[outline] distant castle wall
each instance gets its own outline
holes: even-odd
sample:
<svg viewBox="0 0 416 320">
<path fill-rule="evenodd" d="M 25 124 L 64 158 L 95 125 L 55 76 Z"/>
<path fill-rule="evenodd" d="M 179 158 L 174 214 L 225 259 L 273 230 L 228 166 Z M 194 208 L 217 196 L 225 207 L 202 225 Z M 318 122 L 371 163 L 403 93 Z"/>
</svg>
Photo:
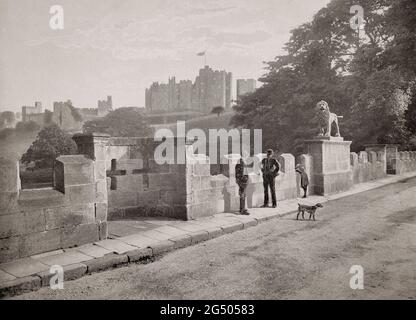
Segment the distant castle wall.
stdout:
<svg viewBox="0 0 416 320">
<path fill-rule="evenodd" d="M 108 95 L 107 100 L 98 101 L 98 108 L 76 108 L 72 106 L 72 102 L 69 100 L 65 102 L 54 102 L 53 107 L 53 112 L 51 113 L 51 117 L 48 117 L 46 111 L 43 113 L 41 102 L 36 102 L 34 106 L 22 106 L 21 121 L 25 122 L 34 121 L 42 127 L 48 125 L 50 121 L 54 122 L 56 124 L 62 129 L 71 132 L 80 132 L 82 129 L 83 123 L 102 117 L 106 115 L 113 110 L 112 107 L 112 97 Z M 20 120 L 20 114 L 16 121 Z"/>
<path fill-rule="evenodd" d="M 30 121 L 29 118 L 32 114 L 32 119 L 36 119 L 35 118 L 34 114 L 39 114 L 43 112 L 42 109 L 42 103 L 40 102 L 35 102 L 35 106 L 23 106 L 22 109 L 22 121 L 25 122 Z"/>
<path fill-rule="evenodd" d="M 153 113 L 164 112 L 170 112 L 187 110 L 198 111 L 204 113 L 209 113 L 213 107 L 221 106 L 227 109 L 231 107 L 232 83 L 232 74 L 225 71 L 214 70 L 207 66 L 203 69 L 200 69 L 199 74 L 196 78 L 194 83 L 189 80 L 183 80 L 177 83 L 175 77 L 169 78 L 168 83 L 166 84 L 153 83 L 150 88 L 146 89 L 145 96 L 145 103 L 146 109 Z"/>
<path fill-rule="evenodd" d="M 81 130 L 83 123 L 83 119 L 81 115 L 77 109 L 73 107 L 71 101 L 65 102 L 54 102 L 54 109 L 52 119 L 52 121 L 56 123 L 63 130 L 76 132 Z"/>
</svg>

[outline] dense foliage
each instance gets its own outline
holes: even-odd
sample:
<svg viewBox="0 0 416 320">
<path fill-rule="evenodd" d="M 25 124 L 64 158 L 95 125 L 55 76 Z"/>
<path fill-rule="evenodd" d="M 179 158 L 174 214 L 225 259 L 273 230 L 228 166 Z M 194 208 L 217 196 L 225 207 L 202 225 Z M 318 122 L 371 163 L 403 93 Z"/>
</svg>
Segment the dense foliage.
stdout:
<svg viewBox="0 0 416 320">
<path fill-rule="evenodd" d="M 341 133 L 345 138 L 353 141 L 352 150 L 360 150 L 364 144 L 375 143 L 397 143 L 403 148 L 415 148 L 416 114 L 415 82 L 416 78 L 416 0 L 362 0 L 358 3 L 364 8 L 364 24 L 358 32 L 350 27 L 350 20 L 353 16 L 349 9 L 358 2 L 351 0 L 333 0 L 315 15 L 312 21 L 298 27 L 291 32 L 291 37 L 285 48 L 287 53 L 266 64 L 267 73 L 259 80 L 264 84 L 253 93 L 245 96 L 237 103 L 235 116 L 231 120 L 232 126 L 263 129 L 263 143 L 265 148 L 275 148 L 277 143 L 280 150 L 297 154 L 303 152 L 303 141 L 314 135 L 313 110 L 317 102 L 323 99 L 329 103 L 331 111 L 345 117 L 340 121 Z"/>
<path fill-rule="evenodd" d="M 146 117 L 142 109 L 131 107 L 124 107 L 111 112 L 102 118 L 86 122 L 83 127 L 84 133 L 88 133 L 97 132 L 110 134 L 112 136 L 126 137 L 127 136 L 145 137 L 151 135 L 151 130 L 146 119 Z"/>
<path fill-rule="evenodd" d="M 62 130 L 55 124 L 53 124 L 42 129 L 38 134 L 36 139 L 29 148 L 23 155 L 21 159 L 22 163 L 27 163 L 39 161 L 52 165 L 53 161 L 54 160 L 61 155 L 77 154 L 77 147 L 71 136 L 67 134 Z"/>
</svg>

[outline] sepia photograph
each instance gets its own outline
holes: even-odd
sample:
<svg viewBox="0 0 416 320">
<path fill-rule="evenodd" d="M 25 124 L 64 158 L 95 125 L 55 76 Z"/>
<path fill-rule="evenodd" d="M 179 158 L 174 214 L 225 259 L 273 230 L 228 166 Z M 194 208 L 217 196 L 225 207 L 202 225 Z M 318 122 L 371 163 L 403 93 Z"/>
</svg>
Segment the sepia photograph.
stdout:
<svg viewBox="0 0 416 320">
<path fill-rule="evenodd" d="M 252 317 L 266 311 L 260 301 L 303 300 L 416 300 L 416 0 L 0 0 L 0 300 L 0 304 L 10 300 L 133 300 L 138 303 L 156 301 L 151 312 L 156 317 L 192 318 L 218 316 Z"/>
</svg>

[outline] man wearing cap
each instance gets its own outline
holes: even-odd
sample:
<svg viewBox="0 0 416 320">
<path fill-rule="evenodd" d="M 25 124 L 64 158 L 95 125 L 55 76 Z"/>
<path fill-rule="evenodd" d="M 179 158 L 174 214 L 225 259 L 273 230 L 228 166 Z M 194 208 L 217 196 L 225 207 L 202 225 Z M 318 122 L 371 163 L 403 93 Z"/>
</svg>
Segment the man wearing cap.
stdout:
<svg viewBox="0 0 416 320">
<path fill-rule="evenodd" d="M 277 176 L 280 169 L 280 165 L 276 159 L 272 158 L 273 154 L 273 150 L 268 148 L 266 158 L 262 160 L 261 165 L 261 170 L 263 174 L 264 198 L 264 203 L 262 207 L 268 207 L 269 199 L 268 189 L 270 188 L 273 208 L 275 208 L 277 204 L 276 198 L 275 183 L 275 177 Z"/>
</svg>

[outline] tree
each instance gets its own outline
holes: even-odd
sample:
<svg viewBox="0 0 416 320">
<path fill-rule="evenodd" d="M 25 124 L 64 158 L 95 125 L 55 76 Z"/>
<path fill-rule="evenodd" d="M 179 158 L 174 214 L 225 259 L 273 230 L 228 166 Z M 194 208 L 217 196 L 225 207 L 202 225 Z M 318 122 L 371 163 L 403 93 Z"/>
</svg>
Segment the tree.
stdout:
<svg viewBox="0 0 416 320">
<path fill-rule="evenodd" d="M 18 122 L 16 125 L 16 131 L 21 133 L 28 132 L 32 132 L 36 131 L 40 129 L 40 125 L 34 121 L 30 120 L 32 121 L 24 122 Z"/>
<path fill-rule="evenodd" d="M 215 108 L 214 106 L 211 112 L 213 114 L 217 114 L 218 117 L 221 116 L 219 115 L 225 111 L 224 107 L 220 106 L 216 106 Z"/>
<path fill-rule="evenodd" d="M 22 163 L 29 163 L 33 161 L 39 161 L 41 160 L 45 162 L 50 166 L 52 166 L 54 160 L 61 155 L 76 154 L 77 150 L 77 146 L 70 136 L 60 129 L 55 123 L 42 129 L 38 134 L 36 139 L 29 148 L 23 155 L 21 159 Z"/>
<path fill-rule="evenodd" d="M 315 125 L 311 119 L 314 106 L 321 98 L 329 103 L 331 111 L 344 116 L 340 124 L 342 136 L 353 141 L 352 149 L 359 150 L 363 144 L 380 142 L 398 143 L 405 147 L 411 137 L 405 117 L 410 102 L 415 80 L 415 67 L 410 73 L 408 65 L 413 66 L 415 59 L 415 30 L 416 2 L 411 0 L 400 0 L 393 2 L 386 0 L 363 0 L 359 3 L 364 9 L 364 25 L 359 34 L 350 26 L 350 7 L 356 3 L 352 0 L 332 0 L 328 5 L 317 12 L 312 21 L 304 24 L 293 30 L 289 41 L 285 46 L 286 53 L 267 63 L 267 72 L 260 80 L 264 85 L 255 92 L 243 97 L 234 108 L 236 112 L 231 122 L 234 126 L 263 129 L 263 146 L 274 148 L 278 142 L 280 149 L 297 154 L 303 151 L 303 141 L 313 135 Z"/>
<path fill-rule="evenodd" d="M 102 118 L 86 122 L 83 127 L 83 133 L 90 133 L 97 132 L 110 134 L 112 136 L 117 136 L 146 137 L 151 135 L 152 131 L 148 124 L 145 114 L 141 109 L 133 107 L 124 107 L 111 112 Z"/>
</svg>

